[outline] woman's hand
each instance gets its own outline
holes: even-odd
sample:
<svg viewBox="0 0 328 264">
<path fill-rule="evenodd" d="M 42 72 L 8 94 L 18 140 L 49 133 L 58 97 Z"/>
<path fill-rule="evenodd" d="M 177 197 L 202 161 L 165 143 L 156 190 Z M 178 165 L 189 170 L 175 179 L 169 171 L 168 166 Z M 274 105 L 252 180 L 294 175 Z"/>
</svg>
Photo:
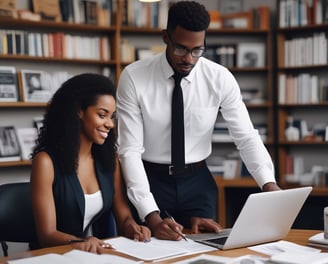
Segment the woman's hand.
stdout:
<svg viewBox="0 0 328 264">
<path fill-rule="evenodd" d="M 139 225 L 132 219 L 128 219 L 124 224 L 124 235 L 129 238 L 139 241 L 146 242 L 146 241 L 150 241 L 151 237 L 151 232 L 149 228 L 145 226 L 141 225 Z"/>
<path fill-rule="evenodd" d="M 105 249 L 112 249 L 111 245 L 107 243 L 105 243 L 101 240 L 95 237 L 89 236 L 91 237 L 87 237 L 83 242 L 74 242 L 70 244 L 74 249 L 77 249 L 93 253 L 95 253 L 99 254 L 103 252 L 105 247 Z"/>
</svg>

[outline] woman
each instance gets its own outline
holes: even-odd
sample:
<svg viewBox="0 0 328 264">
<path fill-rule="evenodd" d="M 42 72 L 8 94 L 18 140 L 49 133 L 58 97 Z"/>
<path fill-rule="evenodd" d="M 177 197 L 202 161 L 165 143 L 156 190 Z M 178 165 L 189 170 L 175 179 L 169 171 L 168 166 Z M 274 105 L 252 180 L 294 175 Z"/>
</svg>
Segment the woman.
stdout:
<svg viewBox="0 0 328 264">
<path fill-rule="evenodd" d="M 87 251 L 101 253 L 102 248 L 106 247 L 100 239 L 109 237 L 109 216 L 112 209 L 115 217 L 118 234 L 141 241 L 150 240 L 150 232 L 147 227 L 137 225 L 133 218 L 128 205 L 115 147 L 116 135 L 114 130 L 116 105 L 115 88 L 112 82 L 106 77 L 96 74 L 80 74 L 63 83 L 51 100 L 47 108 L 43 125 L 33 155 L 31 181 L 32 202 L 38 238 L 41 247 L 45 247 L 71 243 L 75 248 Z"/>
</svg>

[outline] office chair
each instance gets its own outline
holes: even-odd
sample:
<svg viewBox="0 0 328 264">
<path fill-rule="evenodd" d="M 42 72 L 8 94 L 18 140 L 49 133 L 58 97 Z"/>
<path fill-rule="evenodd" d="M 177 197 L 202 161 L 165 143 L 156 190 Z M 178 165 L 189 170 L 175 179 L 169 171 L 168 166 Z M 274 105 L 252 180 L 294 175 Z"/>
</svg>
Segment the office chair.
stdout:
<svg viewBox="0 0 328 264">
<path fill-rule="evenodd" d="M 11 183 L 0 185 L 0 239 L 3 252 L 4 256 L 8 256 L 8 246 L 6 242 L 18 242 L 35 243 L 37 240 L 35 228 L 31 203 L 30 192 L 30 183 L 28 182 L 20 183 Z"/>
</svg>

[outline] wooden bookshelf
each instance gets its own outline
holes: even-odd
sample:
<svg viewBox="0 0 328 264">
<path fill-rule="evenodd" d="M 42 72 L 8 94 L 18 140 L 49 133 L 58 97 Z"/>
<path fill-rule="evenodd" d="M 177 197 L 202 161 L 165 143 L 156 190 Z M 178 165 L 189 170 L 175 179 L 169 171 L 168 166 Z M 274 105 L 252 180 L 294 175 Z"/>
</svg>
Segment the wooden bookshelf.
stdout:
<svg viewBox="0 0 328 264">
<path fill-rule="evenodd" d="M 316 135 L 315 126 L 321 123 L 328 125 L 326 118 L 324 118 L 328 113 L 328 97 L 322 96 L 321 89 L 328 80 L 326 77 L 328 68 L 327 53 L 327 43 L 321 47 L 317 40 L 322 36 L 321 41 L 327 42 L 328 27 L 327 20 L 323 15 L 322 20 L 317 21 L 293 17 L 290 13 L 290 19 L 283 21 L 284 11 L 284 1 L 278 1 L 277 9 L 279 14 L 276 34 L 277 46 L 277 141 L 278 167 L 280 182 L 283 187 L 306 185 L 313 185 L 314 189 L 310 196 L 328 196 L 328 182 L 324 182 L 318 183 L 313 176 L 313 171 L 314 166 L 320 166 L 324 168 L 327 166 L 326 155 L 328 155 L 327 146 L 328 142 L 324 137 Z M 291 141 L 286 138 L 285 131 L 287 127 L 287 119 L 290 115 L 296 120 L 305 120 L 307 127 L 307 135 L 301 134 L 299 140 Z M 300 157 L 302 160 L 303 170 L 297 166 L 301 171 L 300 175 L 296 175 L 297 168 L 294 162 L 296 157 Z M 311 77 L 313 82 L 305 85 L 307 76 Z M 315 11 L 316 3 L 313 7 L 308 6 L 309 10 Z M 302 54 L 309 54 L 301 60 L 299 60 Z M 302 45 L 304 49 L 301 53 L 298 45 Z M 290 96 L 287 91 L 292 91 L 291 93 L 299 96 Z M 294 170 L 290 171 L 290 164 L 294 165 Z M 297 50 L 300 56 L 297 56 L 293 50 Z M 301 129 L 302 133 L 306 129 Z M 289 173 L 294 176 L 288 176 Z M 297 4 L 305 4 L 300 2 Z M 304 77 L 302 80 L 300 76 Z"/>
</svg>

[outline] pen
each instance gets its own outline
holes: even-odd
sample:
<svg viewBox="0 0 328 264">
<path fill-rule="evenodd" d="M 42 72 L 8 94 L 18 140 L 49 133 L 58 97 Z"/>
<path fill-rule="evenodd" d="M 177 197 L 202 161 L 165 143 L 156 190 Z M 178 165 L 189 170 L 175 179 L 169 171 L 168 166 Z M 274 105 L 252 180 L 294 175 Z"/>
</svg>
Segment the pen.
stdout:
<svg viewBox="0 0 328 264">
<path fill-rule="evenodd" d="M 171 219 L 172 222 L 176 223 L 176 222 L 172 215 L 170 215 L 166 210 L 164 211 L 167 217 Z M 179 232 L 179 236 L 180 234 L 184 240 L 187 241 L 188 241 L 185 235 L 184 234 Z"/>
<path fill-rule="evenodd" d="M 85 242 L 85 240 L 83 239 L 74 239 L 72 240 L 68 240 L 68 244 L 75 243 Z"/>
</svg>

